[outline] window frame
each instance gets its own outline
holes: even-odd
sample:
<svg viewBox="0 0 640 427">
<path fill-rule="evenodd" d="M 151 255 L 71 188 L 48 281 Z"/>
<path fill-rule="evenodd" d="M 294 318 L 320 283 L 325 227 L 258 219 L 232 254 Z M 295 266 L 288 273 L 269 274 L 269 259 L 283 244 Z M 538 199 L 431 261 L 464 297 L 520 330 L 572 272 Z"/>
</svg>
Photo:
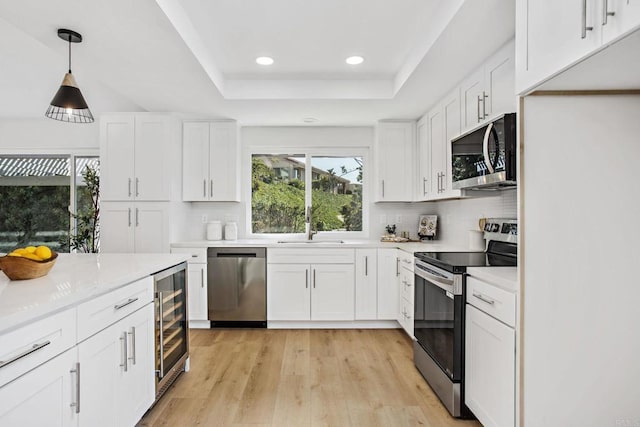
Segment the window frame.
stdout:
<svg viewBox="0 0 640 427">
<path fill-rule="evenodd" d="M 312 175 L 311 158 L 316 157 L 362 157 L 363 166 L 362 189 L 362 231 L 319 231 L 313 236 L 314 240 L 354 239 L 363 239 L 369 237 L 369 184 L 372 174 L 371 170 L 373 166 L 369 148 L 360 146 L 352 147 L 329 147 L 279 146 L 256 146 L 247 148 L 245 160 L 246 170 L 243 181 L 245 182 L 246 212 L 245 230 L 247 238 L 254 239 L 303 240 L 307 239 L 306 233 L 254 233 L 252 229 L 252 190 L 251 186 L 252 172 L 252 160 L 254 155 L 280 155 L 290 153 L 305 155 L 305 208 L 312 205 Z"/>
</svg>

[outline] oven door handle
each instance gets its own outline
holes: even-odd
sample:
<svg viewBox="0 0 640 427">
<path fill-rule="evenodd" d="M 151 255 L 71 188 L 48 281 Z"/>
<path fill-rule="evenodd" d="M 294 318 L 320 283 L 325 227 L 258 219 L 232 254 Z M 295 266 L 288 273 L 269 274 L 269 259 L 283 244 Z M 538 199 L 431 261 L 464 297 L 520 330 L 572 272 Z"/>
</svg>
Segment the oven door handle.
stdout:
<svg viewBox="0 0 640 427">
<path fill-rule="evenodd" d="M 493 174 L 495 171 L 491 163 L 489 155 L 489 149 L 488 145 L 489 143 L 489 139 L 493 127 L 493 123 L 490 123 L 487 127 L 484 135 L 483 144 L 483 150 L 484 162 L 488 169 L 490 174 Z"/>
<path fill-rule="evenodd" d="M 444 290 L 451 293 L 455 294 L 454 289 L 454 280 L 440 277 L 435 275 L 428 272 L 422 267 L 416 266 L 415 275 L 424 279 Z"/>
</svg>

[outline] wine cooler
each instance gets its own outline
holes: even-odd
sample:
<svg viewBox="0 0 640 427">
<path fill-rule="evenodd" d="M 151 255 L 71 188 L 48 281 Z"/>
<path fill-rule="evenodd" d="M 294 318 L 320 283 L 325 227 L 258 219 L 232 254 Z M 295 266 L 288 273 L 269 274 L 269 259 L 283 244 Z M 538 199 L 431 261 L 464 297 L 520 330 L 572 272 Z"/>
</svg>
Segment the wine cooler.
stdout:
<svg viewBox="0 0 640 427">
<path fill-rule="evenodd" d="M 156 317 L 155 321 L 156 359 L 156 400 L 162 395 L 185 368 L 188 357 L 187 289 L 186 263 L 182 263 L 176 266 L 159 272 L 154 275 L 155 289 L 155 303 Z"/>
</svg>

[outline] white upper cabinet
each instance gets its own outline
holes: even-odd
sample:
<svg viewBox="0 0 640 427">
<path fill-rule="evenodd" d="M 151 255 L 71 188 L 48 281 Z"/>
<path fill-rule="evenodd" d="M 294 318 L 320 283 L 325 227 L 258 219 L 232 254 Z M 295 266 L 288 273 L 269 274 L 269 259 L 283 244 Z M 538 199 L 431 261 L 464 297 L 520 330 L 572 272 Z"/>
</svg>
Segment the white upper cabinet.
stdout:
<svg viewBox="0 0 640 427">
<path fill-rule="evenodd" d="M 463 81 L 460 86 L 461 118 L 461 131 L 463 132 L 476 126 L 500 114 L 516 111 L 515 76 L 515 43 L 513 39 L 494 54 L 477 70 Z"/>
<path fill-rule="evenodd" d="M 169 201 L 171 194 L 170 182 L 172 174 L 170 145 L 175 138 L 175 122 L 170 116 L 159 114 L 119 114 L 102 116 L 100 120 L 101 194 L 102 201 Z"/>
<path fill-rule="evenodd" d="M 416 126 L 416 138 L 417 156 L 418 162 L 417 166 L 418 174 L 418 181 L 416 187 L 416 196 L 415 198 L 417 201 L 426 200 L 432 195 L 431 159 L 431 150 L 429 134 L 428 120 L 428 116 L 420 119 Z"/>
<path fill-rule="evenodd" d="M 581 0 L 567 1 L 545 0 L 516 0 L 516 25 L 517 57 L 516 89 L 519 94 L 528 93 L 540 84 L 577 63 L 596 51 L 602 46 L 617 40 L 640 27 L 640 0 Z"/>
<path fill-rule="evenodd" d="M 442 193 L 442 177 L 445 168 L 444 163 L 446 154 L 444 126 L 444 112 L 441 104 L 428 113 L 429 143 L 431 150 L 431 180 L 434 184 L 433 193 L 431 198 L 436 197 Z"/>
<path fill-rule="evenodd" d="M 168 203 L 157 202 L 134 203 L 122 202 L 104 202 L 101 206 L 100 218 L 101 236 L 101 252 L 122 253 L 163 253 L 169 251 L 169 210 Z"/>
<path fill-rule="evenodd" d="M 183 122 L 183 201 L 240 201 L 239 188 L 240 155 L 237 124 L 234 120 L 223 122 Z"/>
<path fill-rule="evenodd" d="M 377 127 L 375 153 L 377 168 L 377 175 L 375 191 L 375 200 L 380 202 L 385 201 L 394 201 L 405 202 L 412 201 L 414 196 L 413 185 L 415 134 L 415 121 L 379 121 Z"/>
</svg>

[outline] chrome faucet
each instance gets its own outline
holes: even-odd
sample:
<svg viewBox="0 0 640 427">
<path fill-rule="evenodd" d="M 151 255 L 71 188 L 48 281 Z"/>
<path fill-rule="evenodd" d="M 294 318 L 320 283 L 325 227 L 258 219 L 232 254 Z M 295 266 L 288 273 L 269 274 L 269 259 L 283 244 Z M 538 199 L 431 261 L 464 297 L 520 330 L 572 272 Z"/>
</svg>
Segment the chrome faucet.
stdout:
<svg viewBox="0 0 640 427">
<path fill-rule="evenodd" d="M 311 241 L 312 240 L 314 235 L 317 234 L 317 231 L 312 230 L 312 211 L 310 206 L 308 206 L 306 210 L 305 223 L 306 221 L 307 231 L 307 240 Z"/>
</svg>

